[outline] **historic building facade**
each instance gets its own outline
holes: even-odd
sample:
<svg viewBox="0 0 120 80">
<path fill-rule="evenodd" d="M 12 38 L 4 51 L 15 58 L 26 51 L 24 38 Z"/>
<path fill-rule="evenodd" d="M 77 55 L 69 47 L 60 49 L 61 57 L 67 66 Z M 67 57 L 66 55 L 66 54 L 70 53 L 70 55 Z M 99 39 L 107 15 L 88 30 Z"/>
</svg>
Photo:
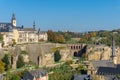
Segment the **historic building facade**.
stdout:
<svg viewBox="0 0 120 80">
<path fill-rule="evenodd" d="M 17 26 L 17 22 L 14 13 L 12 16 L 11 23 L 8 23 L 0 22 L 0 31 L 2 35 L 3 33 L 3 38 L 4 46 L 8 46 L 14 43 L 19 44 L 28 43 L 32 43 L 42 41 L 47 41 L 47 32 L 40 31 L 40 29 L 37 31 L 35 28 L 35 22 L 33 23 L 33 27 L 31 28 L 24 28 L 24 26 Z"/>
</svg>

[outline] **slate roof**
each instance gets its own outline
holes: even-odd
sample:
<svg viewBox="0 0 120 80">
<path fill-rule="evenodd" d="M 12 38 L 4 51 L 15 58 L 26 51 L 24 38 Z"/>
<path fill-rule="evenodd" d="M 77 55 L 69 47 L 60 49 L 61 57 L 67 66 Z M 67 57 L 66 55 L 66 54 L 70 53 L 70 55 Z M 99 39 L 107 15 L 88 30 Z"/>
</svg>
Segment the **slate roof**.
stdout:
<svg viewBox="0 0 120 80">
<path fill-rule="evenodd" d="M 99 61 L 92 61 L 93 64 L 95 69 L 99 68 L 100 67 L 116 67 L 116 65 L 112 62 L 114 61 L 108 60 L 101 60 Z"/>
<path fill-rule="evenodd" d="M 32 70 L 26 73 L 23 77 L 24 80 L 30 79 L 30 80 L 34 78 L 35 76 L 35 78 L 39 78 L 47 75 L 47 71 L 42 69 L 37 69 L 39 70 Z"/>
<path fill-rule="evenodd" d="M 105 75 L 104 78 L 105 76 L 105 80 L 120 80 L 120 79 L 117 78 L 116 75 Z"/>
<path fill-rule="evenodd" d="M 0 32 L 9 32 L 13 30 L 15 28 L 19 30 L 23 29 L 21 28 L 23 27 L 18 26 L 14 26 L 10 23 L 3 23 L 5 22 L 2 23 L 1 21 L 0 26 Z"/>
<path fill-rule="evenodd" d="M 102 60 L 100 61 L 92 61 L 93 64 L 95 69 L 97 69 L 97 73 L 95 74 L 102 75 L 115 75 L 120 74 L 120 64 L 116 65 L 112 62 L 114 61 L 108 60 Z"/>
<path fill-rule="evenodd" d="M 74 79 L 72 80 L 92 80 L 92 76 L 90 75 L 74 75 Z"/>
<path fill-rule="evenodd" d="M 23 28 L 22 31 L 35 31 L 35 29 L 31 28 Z"/>
<path fill-rule="evenodd" d="M 97 73 L 97 74 L 102 75 L 115 75 L 120 74 L 120 66 L 118 65 L 115 67 L 99 67 Z"/>
<path fill-rule="evenodd" d="M 14 26 L 10 23 L 8 23 L 0 22 L 0 32 L 9 32 L 13 27 Z"/>
</svg>

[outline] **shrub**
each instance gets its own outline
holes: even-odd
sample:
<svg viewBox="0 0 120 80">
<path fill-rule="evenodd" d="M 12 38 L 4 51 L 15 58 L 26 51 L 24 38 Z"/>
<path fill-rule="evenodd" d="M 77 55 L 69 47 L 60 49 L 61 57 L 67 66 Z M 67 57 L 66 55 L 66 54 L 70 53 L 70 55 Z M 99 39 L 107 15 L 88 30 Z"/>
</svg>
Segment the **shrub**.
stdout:
<svg viewBox="0 0 120 80">
<path fill-rule="evenodd" d="M 56 50 L 54 54 L 54 61 L 57 62 L 61 59 L 60 51 L 58 50 Z"/>
</svg>

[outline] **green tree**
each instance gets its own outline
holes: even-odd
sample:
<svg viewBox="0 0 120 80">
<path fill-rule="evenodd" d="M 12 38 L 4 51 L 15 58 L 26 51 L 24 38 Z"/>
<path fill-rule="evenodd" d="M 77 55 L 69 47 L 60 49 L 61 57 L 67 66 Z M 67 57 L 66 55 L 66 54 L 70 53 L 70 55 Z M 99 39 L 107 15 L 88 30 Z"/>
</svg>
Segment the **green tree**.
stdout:
<svg viewBox="0 0 120 80">
<path fill-rule="evenodd" d="M 54 61 L 57 62 L 61 59 L 60 51 L 58 50 L 56 50 L 54 54 Z"/>
<path fill-rule="evenodd" d="M 9 70 L 10 68 L 9 55 L 7 54 L 5 54 L 2 60 L 5 64 L 4 67 L 5 67 L 5 71 Z"/>
<path fill-rule="evenodd" d="M 3 73 L 5 69 L 4 66 L 4 62 L 3 64 L 2 60 L 0 60 L 0 73 Z"/>
<path fill-rule="evenodd" d="M 23 60 L 22 56 L 18 56 L 17 67 L 18 68 L 20 68 L 24 66 L 25 64 Z"/>
<path fill-rule="evenodd" d="M 21 54 L 29 54 L 25 51 L 21 51 Z"/>
<path fill-rule="evenodd" d="M 19 76 L 16 74 L 14 74 L 10 80 L 20 80 L 21 79 L 20 76 Z"/>
</svg>

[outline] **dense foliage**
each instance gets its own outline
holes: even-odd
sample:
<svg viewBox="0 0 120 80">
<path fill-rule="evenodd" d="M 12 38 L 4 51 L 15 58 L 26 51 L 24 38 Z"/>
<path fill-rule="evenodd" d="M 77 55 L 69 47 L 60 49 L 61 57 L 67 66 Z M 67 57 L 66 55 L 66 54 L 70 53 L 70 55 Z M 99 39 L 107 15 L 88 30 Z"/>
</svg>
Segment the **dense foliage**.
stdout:
<svg viewBox="0 0 120 80">
<path fill-rule="evenodd" d="M 11 67 L 10 68 L 9 56 L 8 54 L 5 54 L 2 60 L 4 62 L 5 66 L 3 67 L 5 67 L 5 71 L 9 70 Z"/>
<path fill-rule="evenodd" d="M 24 66 L 25 64 L 23 60 L 22 56 L 18 56 L 17 67 L 18 68 L 20 68 Z"/>
<path fill-rule="evenodd" d="M 65 63 L 63 64 L 62 65 L 51 68 L 47 68 L 48 73 L 49 72 L 54 72 L 50 74 L 49 75 L 49 80 L 71 80 L 72 76 L 75 74 L 79 73 L 79 71 L 72 70 L 72 67 L 69 65 Z"/>
<path fill-rule="evenodd" d="M 52 32 L 54 31 L 48 30 L 47 35 L 48 33 L 48 41 L 50 41 L 56 43 L 65 43 L 65 39 L 64 39 L 63 35 L 56 35 L 56 33 Z"/>
<path fill-rule="evenodd" d="M 112 43 L 112 38 L 113 36 L 116 44 L 116 45 L 120 46 L 120 34 L 117 30 L 116 32 L 112 31 L 96 31 L 92 32 L 89 32 L 84 34 L 81 38 L 80 43 L 94 44 L 104 44 L 110 46 Z"/>
<path fill-rule="evenodd" d="M 10 80 L 20 80 L 21 79 L 19 75 L 15 74 L 14 74 Z"/>
<path fill-rule="evenodd" d="M 48 41 L 56 43 L 64 43 L 73 42 L 72 39 L 73 38 L 77 38 L 81 37 L 81 33 L 77 33 L 66 31 L 68 32 L 57 31 L 59 32 L 53 32 L 52 30 L 48 30 L 47 34 L 48 32 Z"/>
<path fill-rule="evenodd" d="M 19 52 L 22 54 L 29 54 L 27 52 L 23 50 L 24 51 Z"/>
<path fill-rule="evenodd" d="M 103 30 L 105 31 L 100 30 L 102 31 L 95 31 L 87 32 L 83 34 L 84 33 L 78 33 L 67 31 L 68 32 L 57 31 L 59 32 L 54 32 L 50 30 L 48 30 L 48 41 L 58 43 L 79 43 L 94 44 L 104 44 L 110 46 L 112 42 L 112 39 L 113 35 L 116 43 L 116 45 L 120 45 L 120 39 L 119 41 L 120 37 L 120 30 L 118 29 L 119 30 L 107 31 Z M 73 41 L 72 38 L 80 38 L 80 41 L 78 42 Z"/>
<path fill-rule="evenodd" d="M 26 70 L 19 71 L 15 71 L 11 72 L 9 70 L 6 74 L 6 80 L 21 80 L 21 79 L 23 76 L 28 70 L 24 69 Z"/>
</svg>

